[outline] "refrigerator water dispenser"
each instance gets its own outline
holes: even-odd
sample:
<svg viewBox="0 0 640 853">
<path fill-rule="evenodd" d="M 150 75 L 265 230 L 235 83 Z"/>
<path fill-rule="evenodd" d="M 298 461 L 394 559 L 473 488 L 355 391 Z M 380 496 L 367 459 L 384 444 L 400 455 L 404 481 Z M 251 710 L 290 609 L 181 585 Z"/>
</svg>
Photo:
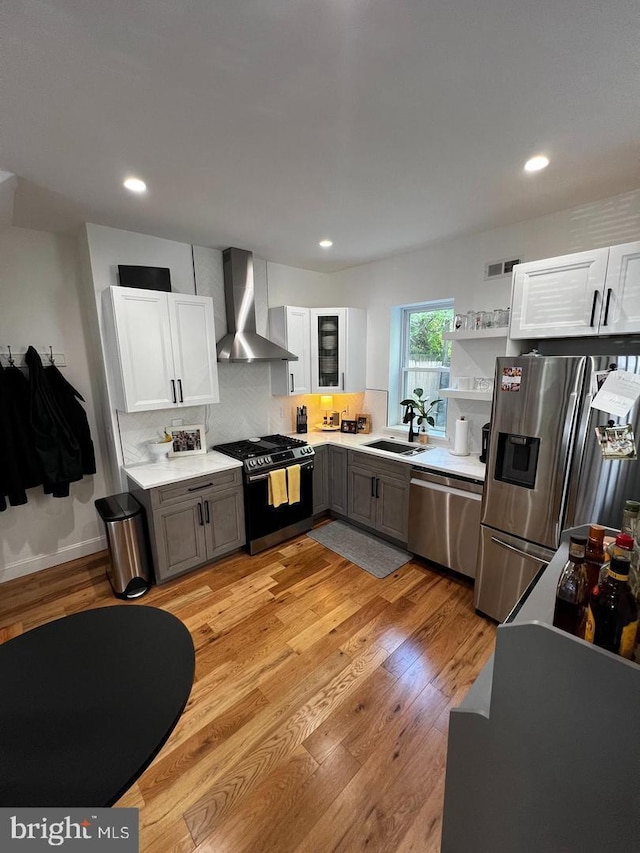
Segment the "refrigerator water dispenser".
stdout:
<svg viewBox="0 0 640 853">
<path fill-rule="evenodd" d="M 539 438 L 504 433 L 500 432 L 498 438 L 495 478 L 504 482 L 530 489 L 535 488 L 535 484 L 540 442 Z"/>
</svg>

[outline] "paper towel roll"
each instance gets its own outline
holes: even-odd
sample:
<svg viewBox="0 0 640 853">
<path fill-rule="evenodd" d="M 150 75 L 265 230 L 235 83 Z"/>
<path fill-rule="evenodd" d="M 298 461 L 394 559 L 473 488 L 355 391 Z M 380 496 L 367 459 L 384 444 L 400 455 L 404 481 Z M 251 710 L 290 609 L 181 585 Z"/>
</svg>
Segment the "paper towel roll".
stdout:
<svg viewBox="0 0 640 853">
<path fill-rule="evenodd" d="M 455 423 L 454 445 L 452 450 L 450 451 L 452 455 L 463 456 L 469 455 L 468 442 L 468 429 L 469 425 L 467 420 L 463 417 L 460 417 Z"/>
</svg>

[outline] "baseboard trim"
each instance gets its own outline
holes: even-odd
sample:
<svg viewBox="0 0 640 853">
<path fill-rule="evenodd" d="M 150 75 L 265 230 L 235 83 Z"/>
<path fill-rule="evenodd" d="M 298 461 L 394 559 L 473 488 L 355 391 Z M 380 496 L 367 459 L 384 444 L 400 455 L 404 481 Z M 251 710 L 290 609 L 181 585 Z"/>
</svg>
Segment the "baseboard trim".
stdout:
<svg viewBox="0 0 640 853">
<path fill-rule="evenodd" d="M 0 567 L 0 583 L 24 576 L 104 550 L 107 546 L 105 536 L 95 537 L 95 538 L 61 548 L 51 554 L 28 558 Z"/>
</svg>

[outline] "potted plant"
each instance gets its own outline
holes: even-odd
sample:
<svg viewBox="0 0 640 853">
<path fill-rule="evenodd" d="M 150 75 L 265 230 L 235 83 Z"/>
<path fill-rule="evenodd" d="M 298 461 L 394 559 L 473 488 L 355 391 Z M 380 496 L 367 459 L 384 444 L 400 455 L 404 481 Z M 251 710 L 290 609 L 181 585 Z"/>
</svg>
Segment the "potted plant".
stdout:
<svg viewBox="0 0 640 853">
<path fill-rule="evenodd" d="M 424 392 L 422 388 L 415 388 L 412 393 L 412 397 L 401 401 L 402 406 L 411 407 L 411 414 L 410 419 L 412 423 L 414 413 L 418 415 L 416 423 L 419 429 L 421 443 L 426 443 L 427 437 L 427 429 L 426 425 L 435 426 L 435 419 L 432 412 L 436 412 L 440 403 L 442 403 L 442 399 L 434 399 L 430 403 L 422 397 Z M 409 432 L 412 433 L 412 428 Z M 409 415 L 409 408 L 407 411 Z M 405 423 L 407 421 L 405 416 Z"/>
</svg>

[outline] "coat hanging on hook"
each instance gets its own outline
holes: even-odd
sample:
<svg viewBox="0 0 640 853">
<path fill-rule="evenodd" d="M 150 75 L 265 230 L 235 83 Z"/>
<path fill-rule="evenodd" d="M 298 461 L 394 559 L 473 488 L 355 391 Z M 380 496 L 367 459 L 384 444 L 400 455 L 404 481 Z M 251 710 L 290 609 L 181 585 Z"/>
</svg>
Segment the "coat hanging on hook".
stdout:
<svg viewBox="0 0 640 853">
<path fill-rule="evenodd" d="M 42 484 L 42 475 L 39 460 L 34 447 L 31 434 L 29 410 L 30 396 L 29 382 L 24 372 L 14 365 L 4 369 L 0 364 L 0 512 L 7 508 L 7 499 L 11 506 L 27 504 L 26 490 Z"/>
<path fill-rule="evenodd" d="M 26 490 L 42 484 L 46 493 L 56 497 L 68 497 L 70 483 L 96 471 L 94 450 L 86 414 L 80 403 L 84 399 L 58 370 L 51 346 L 45 358 L 52 363 L 44 369 L 41 357 L 33 347 L 29 347 L 23 365 L 29 368 L 28 375 L 16 365 L 9 347 L 9 360 L 15 364 L 5 369 L 0 363 L 0 511 L 7 509 L 7 503 L 16 506 L 27 502 Z"/>
<path fill-rule="evenodd" d="M 69 483 L 81 479 L 83 475 L 81 453 L 79 443 L 69 426 L 46 379 L 40 357 L 36 350 L 30 346 L 24 359 L 29 369 L 30 397 L 30 419 L 35 448 L 41 463 L 45 492 L 51 493 L 56 497 L 66 497 L 69 493 Z"/>
</svg>

